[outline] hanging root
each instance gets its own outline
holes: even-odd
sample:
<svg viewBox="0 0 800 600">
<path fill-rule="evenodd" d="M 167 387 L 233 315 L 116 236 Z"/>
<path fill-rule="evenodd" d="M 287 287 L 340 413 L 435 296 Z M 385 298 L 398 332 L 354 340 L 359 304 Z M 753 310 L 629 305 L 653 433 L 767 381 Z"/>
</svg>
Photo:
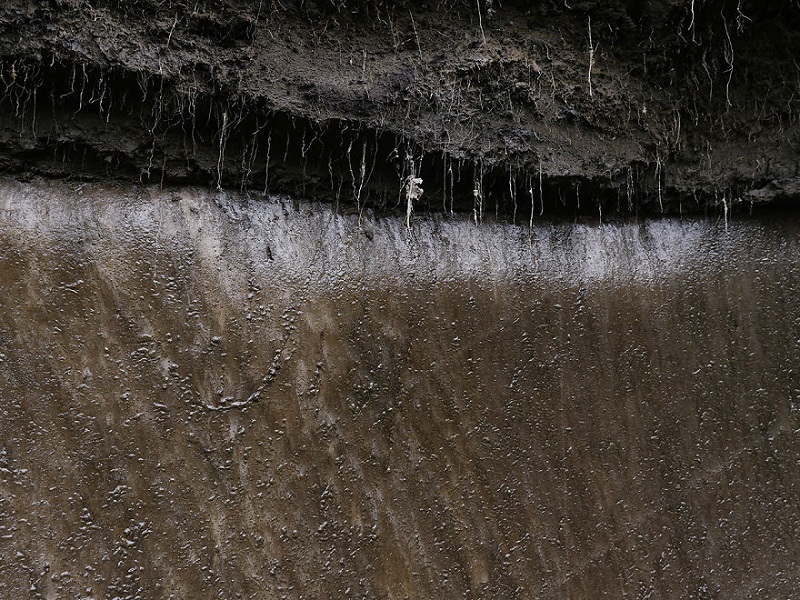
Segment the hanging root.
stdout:
<svg viewBox="0 0 800 600">
<path fill-rule="evenodd" d="M 513 171 L 509 170 L 509 192 L 513 203 L 513 207 L 512 224 L 516 224 L 517 206 L 517 193 L 515 175 L 514 177 Z"/>
<path fill-rule="evenodd" d="M 588 53 L 589 57 L 588 62 L 588 86 L 590 98 L 593 98 L 592 76 L 592 72 L 595 62 L 595 58 L 596 48 L 593 44 L 591 20 L 591 15 L 588 18 L 588 36 L 589 44 Z"/>
<path fill-rule="evenodd" d="M 422 187 L 423 182 L 422 178 L 418 176 L 417 168 L 412 154 L 408 154 L 407 159 L 410 164 L 410 173 L 406 178 L 404 187 L 406 199 L 406 225 L 410 232 L 411 226 L 411 219 L 414 201 L 418 200 L 422 195 L 424 191 Z"/>
<path fill-rule="evenodd" d="M 227 142 L 228 128 L 228 115 L 227 110 L 223 110 L 222 117 L 222 125 L 219 134 L 219 149 L 217 167 L 217 189 L 221 191 L 223 170 L 225 147 Z"/>
<path fill-rule="evenodd" d="M 657 153 L 656 158 L 656 173 L 657 193 L 660 210 L 663 214 L 664 210 L 662 195 L 662 162 L 660 154 L 661 153 Z"/>
</svg>

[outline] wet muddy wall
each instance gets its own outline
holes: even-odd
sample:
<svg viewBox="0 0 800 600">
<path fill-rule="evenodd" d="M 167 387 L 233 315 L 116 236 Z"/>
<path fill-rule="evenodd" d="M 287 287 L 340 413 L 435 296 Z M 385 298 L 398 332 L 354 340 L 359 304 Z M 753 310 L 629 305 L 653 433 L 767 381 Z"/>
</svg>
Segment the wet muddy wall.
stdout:
<svg viewBox="0 0 800 600">
<path fill-rule="evenodd" d="M 464 218 L 418 217 L 409 231 L 401 219 L 338 215 L 328 206 L 193 190 L 171 191 L 81 184 L 1 181 L 0 186 L 0 596 L 10 598 L 277 598 L 282 597 L 485 598 L 785 598 L 798 590 L 800 540 L 800 218 L 790 217 L 539 225 L 533 228 L 487 223 L 477 227 Z"/>
</svg>

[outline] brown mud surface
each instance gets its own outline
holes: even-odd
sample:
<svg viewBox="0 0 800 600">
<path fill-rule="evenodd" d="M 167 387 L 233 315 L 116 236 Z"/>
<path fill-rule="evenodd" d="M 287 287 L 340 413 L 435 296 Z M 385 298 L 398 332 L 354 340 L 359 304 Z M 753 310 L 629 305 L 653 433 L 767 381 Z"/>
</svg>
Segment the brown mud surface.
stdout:
<svg viewBox="0 0 800 600">
<path fill-rule="evenodd" d="M 799 195 L 800 9 L 795 1 L 648 0 L 505 2 L 495 0 L 420 2 L 347 1 L 69 0 L 5 0 L 0 8 L 0 170 L 22 177 L 35 174 L 59 177 L 220 185 L 228 189 L 278 192 L 382 210 L 405 210 L 408 177 L 423 180 L 415 209 L 473 212 L 478 219 L 495 212 L 510 217 L 559 211 L 677 213 L 796 201 Z"/>
<path fill-rule="evenodd" d="M 794 596 L 800 576 L 800 372 L 800 223 L 796 215 L 723 222 L 690 219 L 580 226 L 550 224 L 516 227 L 434 216 L 417 220 L 410 233 L 401 219 L 337 214 L 329 204 L 249 201 L 245 195 L 58 183 L 0 183 L 0 598 L 785 598 Z"/>
</svg>

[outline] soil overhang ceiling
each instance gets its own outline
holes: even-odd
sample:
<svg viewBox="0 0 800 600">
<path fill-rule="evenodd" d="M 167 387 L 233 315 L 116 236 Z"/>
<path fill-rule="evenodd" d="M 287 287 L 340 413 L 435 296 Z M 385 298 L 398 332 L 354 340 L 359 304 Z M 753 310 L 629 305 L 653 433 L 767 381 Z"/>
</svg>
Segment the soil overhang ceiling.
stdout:
<svg viewBox="0 0 800 600">
<path fill-rule="evenodd" d="M 412 190 L 417 208 L 517 216 L 557 211 L 672 212 L 795 201 L 798 196 L 800 71 L 793 58 L 800 49 L 800 8 L 788 0 L 766 9 L 758 2 L 539 2 L 405 2 L 254 2 L 57 1 L 48 4 L 13 0 L 0 10 L 0 91 L 0 170 L 14 174 L 155 182 L 165 185 L 198 184 L 319 198 L 358 208 L 403 209 Z"/>
</svg>

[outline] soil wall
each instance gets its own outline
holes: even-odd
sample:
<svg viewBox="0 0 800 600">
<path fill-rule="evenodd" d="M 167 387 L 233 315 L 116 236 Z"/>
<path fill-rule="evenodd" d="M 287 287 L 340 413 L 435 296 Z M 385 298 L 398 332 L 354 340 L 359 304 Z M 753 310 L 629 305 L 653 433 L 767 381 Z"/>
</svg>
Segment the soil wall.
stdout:
<svg viewBox="0 0 800 600">
<path fill-rule="evenodd" d="M 238 194 L 70 183 L 3 183 L 0 190 L 0 596 L 7 598 L 626 598 L 792 598 L 800 580 L 800 373 L 800 225 L 796 213 L 722 223 L 689 218 L 597 226 L 535 224 L 531 238 L 528 226 L 486 223 L 477 228 L 467 216 L 418 218 L 410 233 L 401 219 L 337 214 L 329 204 L 251 202 Z"/>
<path fill-rule="evenodd" d="M 798 192 L 800 9 L 795 2 L 722 1 L 504 2 L 259 1 L 157 1 L 7 0 L 0 9 L 0 170 L 7 173 L 178 184 L 191 183 L 326 199 L 350 206 L 405 211 L 410 179 L 423 180 L 416 208 L 516 216 L 560 210 L 594 212 L 687 212 L 796 201 Z"/>
</svg>

